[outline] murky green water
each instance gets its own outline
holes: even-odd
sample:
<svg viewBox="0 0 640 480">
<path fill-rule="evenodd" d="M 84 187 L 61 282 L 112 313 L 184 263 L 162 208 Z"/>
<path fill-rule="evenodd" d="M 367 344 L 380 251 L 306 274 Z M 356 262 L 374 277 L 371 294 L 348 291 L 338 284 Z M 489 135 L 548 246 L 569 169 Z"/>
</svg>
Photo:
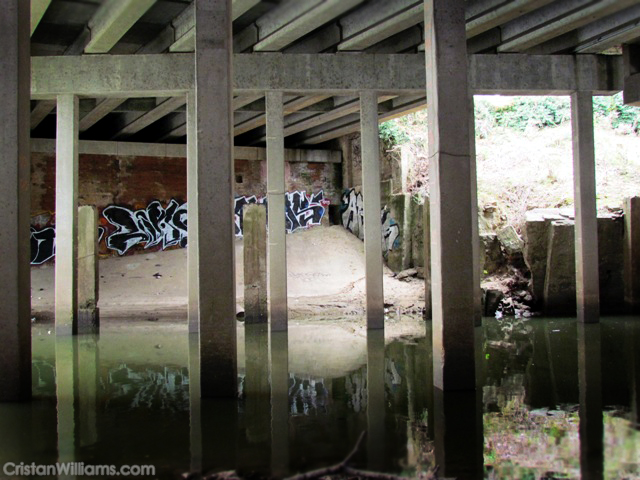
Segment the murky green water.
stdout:
<svg viewBox="0 0 640 480">
<path fill-rule="evenodd" d="M 45 465 L 60 462 L 81 462 L 94 465 L 155 465 L 158 478 L 177 478 L 185 472 L 235 470 L 247 477 L 285 476 L 338 463 L 352 450 L 363 430 L 368 433 L 352 460 L 353 467 L 413 476 L 439 465 L 440 476 L 476 478 L 640 478 L 640 319 L 604 319 L 600 325 L 579 327 L 574 319 L 504 320 L 487 319 L 477 333 L 477 377 L 482 388 L 472 394 L 444 393 L 431 388 L 431 323 L 423 324 L 423 335 L 407 335 L 389 340 L 374 334 L 367 339 L 362 330 L 324 335 L 318 324 L 295 326 L 287 336 L 272 337 L 273 351 L 269 354 L 267 329 L 259 327 L 242 328 L 239 339 L 239 400 L 199 400 L 197 339 L 182 326 L 145 322 L 126 327 L 105 325 L 101 336 L 55 339 L 49 326 L 36 326 L 33 335 L 33 402 L 29 404 L 0 404 L 0 468 L 7 462 Z"/>
</svg>

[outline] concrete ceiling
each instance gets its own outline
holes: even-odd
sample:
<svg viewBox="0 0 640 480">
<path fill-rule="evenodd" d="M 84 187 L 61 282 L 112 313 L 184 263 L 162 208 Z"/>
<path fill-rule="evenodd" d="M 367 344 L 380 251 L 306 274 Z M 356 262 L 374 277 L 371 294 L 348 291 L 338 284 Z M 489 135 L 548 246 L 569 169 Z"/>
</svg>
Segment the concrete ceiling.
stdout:
<svg viewBox="0 0 640 480">
<path fill-rule="evenodd" d="M 423 0 L 233 0 L 234 53 L 279 52 L 286 54 L 340 53 L 345 55 L 388 54 L 424 55 Z M 469 53 L 496 54 L 517 53 L 541 55 L 620 53 L 621 43 L 640 43 L 640 0 L 467 0 L 467 32 Z M 193 5 L 190 0 L 32 0 L 31 56 L 126 55 L 192 52 L 194 47 Z M 185 99 L 179 97 L 109 98 L 81 98 L 81 139 L 184 143 L 186 130 Z M 285 132 L 287 147 L 315 145 L 358 130 L 358 100 L 353 95 L 337 96 L 330 94 L 296 95 L 285 95 Z M 264 97 L 255 93 L 238 95 L 234 101 L 236 146 L 261 145 L 265 139 Z M 32 137 L 51 138 L 55 135 L 55 100 L 32 100 Z M 424 106 L 424 95 L 380 95 L 380 119 L 384 120 Z"/>
</svg>

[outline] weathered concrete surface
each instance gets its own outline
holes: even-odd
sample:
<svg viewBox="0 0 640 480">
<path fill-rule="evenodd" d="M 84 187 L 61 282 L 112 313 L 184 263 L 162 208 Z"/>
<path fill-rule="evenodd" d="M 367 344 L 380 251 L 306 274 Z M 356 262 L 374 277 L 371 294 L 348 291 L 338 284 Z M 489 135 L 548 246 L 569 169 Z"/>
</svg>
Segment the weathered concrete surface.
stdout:
<svg viewBox="0 0 640 480">
<path fill-rule="evenodd" d="M 361 112 L 361 137 L 363 169 L 362 174 L 364 209 L 364 232 L 366 275 L 367 322 L 368 328 L 373 329 L 379 329 L 384 327 L 383 263 L 381 240 L 382 232 L 380 217 L 380 171 L 379 148 L 378 105 L 376 92 L 362 92 L 360 96 Z"/>
<path fill-rule="evenodd" d="M 424 315 L 426 319 L 431 319 L 433 315 L 432 281 L 432 274 L 431 267 L 432 263 L 431 258 L 431 216 L 430 201 L 427 197 L 423 206 L 422 224 L 423 226 L 423 250 L 422 248 L 423 256 L 425 288 L 425 306 Z"/>
<path fill-rule="evenodd" d="M 263 53 L 259 55 L 234 54 L 234 94 L 257 94 L 277 90 L 303 94 L 320 93 L 342 95 L 355 94 L 364 90 L 374 90 L 388 94 L 418 95 L 425 93 L 424 61 L 419 54 L 371 54 L 367 55 Z M 167 55 L 82 55 L 32 57 L 32 99 L 47 99 L 63 93 L 92 96 L 117 97 L 165 97 L 185 94 L 195 86 L 193 71 L 194 54 L 178 53 Z M 614 55 L 552 55 L 489 54 L 469 56 L 469 80 L 475 94 L 568 94 L 577 90 L 591 91 L 601 94 L 613 94 L 623 89 L 623 60 Z"/>
<path fill-rule="evenodd" d="M 424 0 L 426 41 L 425 46 L 429 133 L 431 236 L 431 261 L 434 350 L 434 386 L 444 390 L 475 390 L 474 324 L 476 313 L 475 302 L 480 285 L 475 285 L 474 242 L 477 242 L 473 227 L 477 214 L 472 197 L 473 163 L 470 148 L 470 96 L 465 27 L 465 2 L 461 0 Z"/>
<path fill-rule="evenodd" d="M 634 197 L 625 199 L 624 206 L 624 281 L 625 303 L 628 310 L 634 312 L 640 311 L 640 197 Z"/>
<path fill-rule="evenodd" d="M 595 323 L 599 321 L 600 306 L 599 297 L 598 250 L 595 158 L 593 112 L 593 99 L 591 93 L 585 92 L 576 92 L 571 95 L 571 114 L 573 145 L 573 168 L 575 219 L 576 297 L 578 319 L 584 323 Z"/>
<path fill-rule="evenodd" d="M 286 331 L 288 326 L 287 264 L 286 257 L 285 200 L 284 195 L 285 184 L 283 96 L 282 92 L 269 92 L 266 97 L 267 125 L 267 198 L 271 213 L 268 224 L 269 299 L 270 321 L 272 331 Z"/>
<path fill-rule="evenodd" d="M 200 0 L 195 3 L 196 28 L 195 83 L 197 168 L 194 173 L 197 178 L 197 191 L 195 201 L 191 201 L 190 210 L 196 205 L 197 225 L 195 233 L 197 240 L 200 339 L 201 381 L 201 397 L 237 397 L 237 348 L 235 327 L 236 323 L 234 221 L 232 110 L 232 51 L 231 2 L 224 0 Z M 193 62 L 185 70 L 193 73 Z"/>
<path fill-rule="evenodd" d="M 57 110 L 56 179 L 56 253 L 55 270 L 56 274 L 55 287 L 55 298 L 56 335 L 67 335 L 77 333 L 77 254 L 78 236 L 77 232 L 78 204 L 78 170 L 79 166 L 78 145 L 78 122 L 79 118 L 78 97 L 73 95 L 62 95 L 58 97 Z"/>
<path fill-rule="evenodd" d="M 243 248 L 244 256 L 244 288 L 245 320 L 246 324 L 268 322 L 267 287 L 267 246 L 266 223 L 266 209 L 264 205 L 245 205 L 243 218 L 244 242 Z"/>
<path fill-rule="evenodd" d="M 98 248 L 98 216 L 97 209 L 92 206 L 81 206 L 78 211 L 78 333 L 97 333 L 99 326 L 99 311 L 98 307 L 99 293 Z"/>
<path fill-rule="evenodd" d="M 21 0 L 10 0 L 3 3 L 0 13 L 0 43 L 3 49 L 0 62 L 0 199 L 2 206 L 0 213 L 3 229 L 0 245 L 0 276 L 3 282 L 0 292 L 0 333 L 3 343 L 0 353 L 0 401 L 28 400 L 31 396 L 30 274 L 29 267 L 30 250 L 29 231 L 30 166 L 29 127 L 29 68 L 30 63 L 29 40 L 29 3 Z"/>
<path fill-rule="evenodd" d="M 524 231 L 525 241 L 524 255 L 525 261 L 531 272 L 532 293 L 536 302 L 536 307 L 548 314 L 575 314 L 575 259 L 573 226 L 573 214 L 567 209 L 538 209 L 528 212 Z M 602 313 L 619 313 L 623 307 L 623 222 L 612 215 L 598 217 L 598 236 L 600 240 L 598 248 L 599 286 L 601 309 Z M 550 279 L 552 283 L 548 284 L 548 265 L 550 260 L 555 266 Z M 556 251 L 552 252 L 551 238 L 555 236 L 554 243 Z M 560 226 L 552 232 L 554 223 Z M 549 302 L 548 293 L 552 296 Z"/>
<path fill-rule="evenodd" d="M 576 305 L 575 292 L 575 263 L 574 240 L 574 229 L 572 223 L 560 220 L 551 222 L 549 233 L 547 262 L 545 275 L 544 298 L 544 309 L 546 314 L 571 315 L 575 312 Z"/>
</svg>

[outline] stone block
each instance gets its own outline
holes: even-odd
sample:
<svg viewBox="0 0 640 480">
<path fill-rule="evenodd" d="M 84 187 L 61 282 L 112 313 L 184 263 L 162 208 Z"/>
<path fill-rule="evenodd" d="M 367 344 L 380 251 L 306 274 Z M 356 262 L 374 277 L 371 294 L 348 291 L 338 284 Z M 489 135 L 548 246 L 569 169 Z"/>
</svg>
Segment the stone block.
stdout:
<svg viewBox="0 0 640 480">
<path fill-rule="evenodd" d="M 548 247 L 544 289 L 544 310 L 547 315 L 574 315 L 576 310 L 576 284 L 574 234 L 574 223 L 564 220 L 556 220 L 551 222 L 548 234 Z"/>
<path fill-rule="evenodd" d="M 623 250 L 624 260 L 624 299 L 627 309 L 632 312 L 636 312 L 640 311 L 640 197 L 625 198 L 624 207 L 624 246 Z"/>
<path fill-rule="evenodd" d="M 266 209 L 264 205 L 256 204 L 244 205 L 243 217 L 244 221 L 244 286 L 245 320 L 246 324 L 263 323 L 268 322 L 267 291 L 267 245 L 266 222 Z"/>
</svg>

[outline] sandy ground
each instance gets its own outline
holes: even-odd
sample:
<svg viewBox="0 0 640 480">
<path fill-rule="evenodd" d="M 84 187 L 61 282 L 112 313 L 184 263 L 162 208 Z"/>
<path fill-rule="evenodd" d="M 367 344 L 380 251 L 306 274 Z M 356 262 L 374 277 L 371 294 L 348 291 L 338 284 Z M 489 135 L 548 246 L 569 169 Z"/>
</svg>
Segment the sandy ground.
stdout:
<svg viewBox="0 0 640 480">
<path fill-rule="evenodd" d="M 339 226 L 313 228 L 287 235 L 287 246 L 289 311 L 291 319 L 328 316 L 363 315 L 365 311 L 365 271 L 363 242 Z M 186 318 L 187 296 L 187 249 L 167 251 L 108 258 L 100 260 L 100 295 L 99 306 L 102 318 L 117 317 L 158 318 L 163 317 Z M 384 268 L 384 290 L 389 316 L 397 318 L 401 313 L 420 313 L 424 305 L 424 281 L 417 279 L 396 280 L 391 271 Z M 51 319 L 54 305 L 54 265 L 32 266 L 32 311 L 39 320 Z M 236 271 L 237 311 L 243 311 L 243 242 L 239 238 L 236 242 Z"/>
</svg>

